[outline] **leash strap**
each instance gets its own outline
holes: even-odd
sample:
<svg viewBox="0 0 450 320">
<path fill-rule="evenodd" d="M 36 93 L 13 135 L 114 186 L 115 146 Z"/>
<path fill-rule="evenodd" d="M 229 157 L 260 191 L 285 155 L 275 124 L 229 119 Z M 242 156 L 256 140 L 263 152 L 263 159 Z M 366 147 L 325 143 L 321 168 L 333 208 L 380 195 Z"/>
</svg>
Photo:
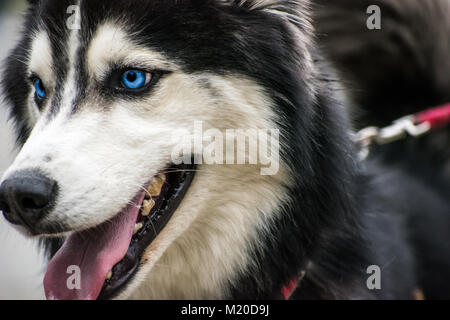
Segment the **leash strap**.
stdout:
<svg viewBox="0 0 450 320">
<path fill-rule="evenodd" d="M 432 129 L 437 129 L 445 126 L 450 123 L 450 103 L 443 106 L 418 113 L 415 117 L 418 123 L 429 123 Z"/>
</svg>

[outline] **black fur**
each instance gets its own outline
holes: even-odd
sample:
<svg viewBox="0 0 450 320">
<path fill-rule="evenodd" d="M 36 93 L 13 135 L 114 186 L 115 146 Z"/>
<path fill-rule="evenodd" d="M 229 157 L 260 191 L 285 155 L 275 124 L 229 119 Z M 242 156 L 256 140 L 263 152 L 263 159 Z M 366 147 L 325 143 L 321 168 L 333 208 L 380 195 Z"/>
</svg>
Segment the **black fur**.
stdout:
<svg viewBox="0 0 450 320">
<path fill-rule="evenodd" d="M 281 298 L 281 288 L 305 269 L 306 274 L 292 298 L 305 299 L 398 298 L 410 299 L 415 288 L 423 288 L 430 297 L 450 297 L 449 283 L 436 286 L 436 277 L 449 278 L 450 254 L 448 227 L 450 223 L 449 207 L 436 190 L 427 188 L 421 180 L 408 174 L 404 168 L 393 170 L 374 158 L 362 164 L 358 160 L 349 133 L 351 127 L 346 114 L 347 103 L 332 80 L 335 76 L 312 41 L 302 47 L 297 44 L 299 32 L 309 38 L 307 1 L 281 1 L 278 10 L 298 14 L 299 24 L 293 24 L 261 8 L 250 9 L 251 0 L 242 6 L 220 3 L 214 0 L 123 1 L 82 1 L 82 10 L 86 23 L 82 25 L 83 41 L 89 41 L 97 25 L 108 18 L 122 18 L 141 43 L 161 51 L 165 55 L 180 62 L 186 73 L 205 71 L 222 74 L 241 74 L 251 78 L 266 88 L 276 103 L 275 111 L 284 122 L 279 123 L 284 138 L 282 156 L 294 173 L 295 188 L 289 188 L 290 201 L 279 208 L 278 218 L 272 226 L 272 234 L 263 234 L 263 245 L 252 253 L 256 267 L 229 280 L 230 298 L 244 298 L 257 299 Z M 30 32 L 42 20 L 45 25 L 59 21 L 70 1 L 48 0 L 40 4 L 34 4 L 28 15 L 25 36 L 7 63 L 5 87 L 23 143 L 30 131 L 25 118 L 25 97 L 30 87 L 25 84 L 23 59 L 27 56 Z M 366 268 L 371 265 L 379 265 L 382 269 L 382 291 L 370 291 L 366 286 Z M 56 45 L 67 36 L 56 24 L 48 28 L 59 59 L 67 59 L 66 54 Z M 79 100 L 83 99 L 87 89 L 84 69 L 83 52 L 79 52 Z M 313 57 L 313 69 L 307 62 L 308 54 Z M 428 253 L 439 260 L 422 259 Z M 443 235 L 437 242 L 430 235 Z M 61 70 L 59 74 L 62 80 L 67 70 Z M 52 108 L 56 113 L 58 100 Z"/>
</svg>

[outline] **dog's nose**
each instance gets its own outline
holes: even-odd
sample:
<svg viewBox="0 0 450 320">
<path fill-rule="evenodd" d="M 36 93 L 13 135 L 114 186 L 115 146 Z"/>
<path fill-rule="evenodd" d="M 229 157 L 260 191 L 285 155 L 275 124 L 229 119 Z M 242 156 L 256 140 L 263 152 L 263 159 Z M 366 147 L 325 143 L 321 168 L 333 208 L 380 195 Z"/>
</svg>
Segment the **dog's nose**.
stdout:
<svg viewBox="0 0 450 320">
<path fill-rule="evenodd" d="M 56 196 L 56 182 L 36 171 L 19 172 L 10 177 L 1 184 L 0 189 L 0 210 L 8 221 L 14 224 L 24 226 L 32 229 L 35 224 L 44 217 Z"/>
</svg>

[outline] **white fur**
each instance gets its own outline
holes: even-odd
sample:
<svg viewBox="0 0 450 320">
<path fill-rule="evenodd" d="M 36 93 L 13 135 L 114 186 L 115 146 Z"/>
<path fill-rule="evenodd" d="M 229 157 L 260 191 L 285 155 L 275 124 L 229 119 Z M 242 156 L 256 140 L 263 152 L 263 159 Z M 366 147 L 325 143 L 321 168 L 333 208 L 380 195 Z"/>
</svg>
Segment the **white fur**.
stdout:
<svg viewBox="0 0 450 320">
<path fill-rule="evenodd" d="M 70 29 L 70 33 L 67 46 L 67 52 L 69 59 L 69 69 L 66 80 L 64 85 L 64 89 L 62 101 L 61 106 L 61 110 L 59 113 L 60 118 L 69 116 L 71 112 L 71 107 L 76 95 L 76 89 L 77 85 L 76 80 L 76 75 L 77 71 L 75 62 L 77 57 L 78 50 L 80 46 L 80 33 L 78 28 Z M 84 23 L 79 15 L 80 23 Z M 77 6 L 79 6 L 79 2 L 78 0 Z"/>
<path fill-rule="evenodd" d="M 39 75 L 44 82 L 47 83 L 53 84 L 53 74 L 52 69 L 53 63 L 52 52 L 49 38 L 47 32 L 41 30 L 34 35 L 33 38 L 30 51 L 28 68 L 30 75 L 32 71 L 33 72 Z"/>
<path fill-rule="evenodd" d="M 167 60 L 160 54 L 155 51 L 151 51 L 133 42 L 128 34 L 120 26 L 120 22 L 108 22 L 99 27 L 94 36 L 89 47 L 87 61 L 91 71 L 96 78 L 101 79 L 108 70 L 110 63 L 117 61 L 121 61 L 128 65 L 133 65 L 141 67 L 145 67 L 151 70 L 161 68 L 161 70 L 172 71 L 176 69 L 176 65 Z"/>
<path fill-rule="evenodd" d="M 121 297 L 124 298 L 130 296 L 135 299 L 220 299 L 226 297 L 229 283 L 236 281 L 238 276 L 251 271 L 255 263 L 250 258 L 250 251 L 259 249 L 257 231 L 266 231 L 280 202 L 287 201 L 285 190 L 281 187 L 282 181 L 281 176 L 276 177 L 270 176 L 262 177 L 255 168 L 234 166 L 203 166 L 183 203 L 169 224 L 147 251 L 144 257 L 145 264 L 131 285 Z"/>
<path fill-rule="evenodd" d="M 50 42 L 48 35 L 45 31 L 42 30 L 35 33 L 33 37 L 30 53 L 28 60 L 28 76 L 35 74 L 39 76 L 45 85 L 49 89 L 54 87 L 53 74 L 52 70 L 53 62 L 52 52 Z M 33 128 L 41 115 L 37 106 L 34 102 L 34 91 L 28 97 L 29 104 L 27 116 L 28 115 L 27 122 L 30 128 Z"/>
</svg>

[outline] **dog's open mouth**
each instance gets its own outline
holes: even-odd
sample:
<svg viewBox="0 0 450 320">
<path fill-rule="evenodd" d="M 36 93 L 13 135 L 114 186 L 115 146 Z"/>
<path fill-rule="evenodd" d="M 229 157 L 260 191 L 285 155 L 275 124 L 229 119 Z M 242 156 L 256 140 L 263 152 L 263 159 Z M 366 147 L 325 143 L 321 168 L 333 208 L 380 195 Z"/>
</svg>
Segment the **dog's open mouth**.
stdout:
<svg viewBox="0 0 450 320">
<path fill-rule="evenodd" d="M 83 299 L 81 300 L 110 299 L 116 297 L 122 291 L 137 272 L 144 252 L 167 224 L 183 199 L 195 175 L 195 166 L 183 165 L 179 166 L 170 166 L 167 170 L 153 178 L 149 185 L 148 189 L 139 193 L 129 206 L 112 219 L 92 229 L 76 233 L 70 236 L 49 264 L 44 281 L 45 292 L 48 299 L 68 300 Z"/>
</svg>

